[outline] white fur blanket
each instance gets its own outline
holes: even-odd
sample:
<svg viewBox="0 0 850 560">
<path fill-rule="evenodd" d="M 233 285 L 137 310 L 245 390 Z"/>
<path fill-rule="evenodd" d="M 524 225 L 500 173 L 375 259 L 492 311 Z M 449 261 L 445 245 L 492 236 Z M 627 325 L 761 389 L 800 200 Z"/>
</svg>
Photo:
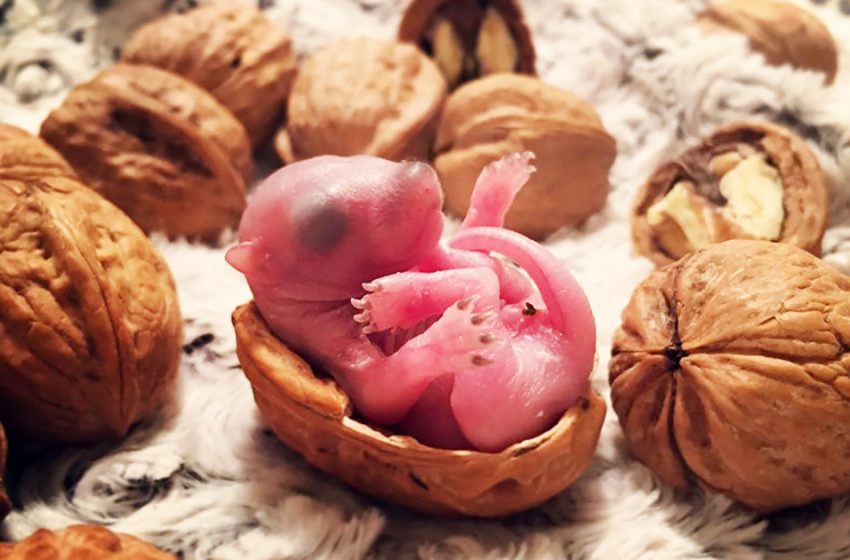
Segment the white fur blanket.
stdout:
<svg viewBox="0 0 850 560">
<path fill-rule="evenodd" d="M 535 510 L 500 521 L 452 521 L 421 516 L 377 504 L 313 470 L 272 436 L 256 412 L 248 384 L 238 368 L 230 312 L 250 296 L 243 279 L 223 262 L 223 250 L 156 239 L 178 282 L 188 342 L 208 332 L 213 340 L 183 357 L 179 414 L 136 431 L 118 447 L 70 449 L 29 457 L 15 481 L 16 509 L 1 528 L 4 539 L 20 539 L 39 526 L 55 528 L 79 521 L 105 524 L 197 559 L 380 558 L 850 558 L 850 500 L 843 498 L 771 517 L 756 517 L 715 494 L 690 499 L 678 496 L 627 454 L 615 415 L 609 411 L 595 459 L 589 471 L 570 489 Z M 598 323 L 601 364 L 593 384 L 607 397 L 607 365 L 611 336 L 633 288 L 652 268 L 647 260 L 631 255 L 626 214 L 637 187 L 654 167 L 718 125 L 739 117 L 754 115 L 782 122 L 807 137 L 829 176 L 832 196 L 831 225 L 824 244 L 825 260 L 850 273 L 850 20 L 837 0 L 816 7 L 843 46 L 842 70 L 835 86 L 826 90 L 816 74 L 766 66 L 737 34 L 703 36 L 692 21 L 705 0 L 525 0 L 544 79 L 583 96 L 593 104 L 618 142 L 619 156 L 611 174 L 612 189 L 606 209 L 580 230 L 557 233 L 547 244 L 572 269 L 589 294 Z M 0 2 L 0 120 L 36 131 L 47 111 L 59 104 L 68 88 L 111 60 L 127 33 L 159 12 L 184 7 L 181 0 L 5 0 Z M 401 0 L 263 0 L 269 17 L 287 25 L 302 56 L 330 40 L 352 33 L 391 37 L 402 5 Z"/>
</svg>

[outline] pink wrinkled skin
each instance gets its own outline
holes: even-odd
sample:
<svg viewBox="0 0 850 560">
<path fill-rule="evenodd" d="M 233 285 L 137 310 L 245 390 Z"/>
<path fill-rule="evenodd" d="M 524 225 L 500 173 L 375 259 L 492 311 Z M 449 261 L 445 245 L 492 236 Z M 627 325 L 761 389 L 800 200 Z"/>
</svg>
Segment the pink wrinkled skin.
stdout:
<svg viewBox="0 0 850 560">
<path fill-rule="evenodd" d="M 539 244 L 500 227 L 513 198 L 532 173 L 531 153 L 509 155 L 484 169 L 475 186 L 471 208 L 457 235 L 445 246 L 438 243 L 442 232 L 442 193 L 434 170 L 424 163 L 396 163 L 368 156 L 346 157 L 322 156 L 290 165 L 273 174 L 255 192 L 241 221 L 238 244 L 227 253 L 227 261 L 245 275 L 258 307 L 276 336 L 334 376 L 366 420 L 410 434 L 426 445 L 493 452 L 546 430 L 586 392 L 595 354 L 595 323 L 585 294 L 566 268 Z M 527 275 L 492 254 L 504 256 L 526 271 Z"/>
</svg>

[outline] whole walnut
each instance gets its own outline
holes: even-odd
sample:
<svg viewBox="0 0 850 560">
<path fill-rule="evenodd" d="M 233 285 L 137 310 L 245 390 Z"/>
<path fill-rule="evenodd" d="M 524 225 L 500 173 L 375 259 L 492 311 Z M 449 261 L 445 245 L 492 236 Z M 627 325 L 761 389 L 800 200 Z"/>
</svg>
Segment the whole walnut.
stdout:
<svg viewBox="0 0 850 560">
<path fill-rule="evenodd" d="M 77 175 L 61 155 L 41 139 L 30 134 L 22 129 L 10 125 L 0 124 L 0 179 L 21 179 L 36 178 L 48 176 L 57 176 L 75 179 Z"/>
<path fill-rule="evenodd" d="M 632 453 L 667 483 L 682 489 L 694 484 L 722 493 L 755 510 L 768 512 L 850 492 L 850 362 L 850 279 L 804 250 L 786 244 L 752 240 L 733 240 L 710 246 L 656 271 L 638 286 L 623 314 L 623 322 L 614 338 L 610 374 L 612 402 Z"/>
<path fill-rule="evenodd" d="M 792 3 L 772 0 L 725 0 L 710 4 L 698 18 L 707 29 L 722 28 L 742 33 L 747 37 L 751 47 L 763 54 L 768 63 L 775 65 L 789 64 L 795 67 L 824 73 L 827 83 L 832 83 L 838 70 L 838 50 L 834 40 L 828 29 L 814 14 Z"/>
<path fill-rule="evenodd" d="M 74 87 L 60 107 L 50 113 L 41 128 L 41 136 L 64 156 L 86 184 L 96 190 L 128 214 L 146 233 L 161 231 L 173 237 L 182 236 L 214 241 L 224 229 L 236 226 L 245 206 L 245 186 L 252 173 L 251 149 L 245 130 L 233 115 L 204 90 L 177 75 L 149 66 L 118 64 L 102 70 L 93 80 Z"/>
<path fill-rule="evenodd" d="M 282 160 L 288 163 L 324 154 L 342 155 L 373 155 L 396 160 L 408 158 L 427 159 L 437 126 L 437 120 L 446 96 L 446 84 L 435 64 L 412 44 L 364 38 L 340 40 L 327 46 L 308 59 L 300 69 L 289 98 L 287 126 L 276 138 L 276 148 Z"/>
<path fill-rule="evenodd" d="M 27 538 L 17 543 L 0 543 L 0 560 L 95 560 L 176 560 L 175 556 L 160 550 L 150 544 L 129 535 L 114 533 L 105 527 L 90 525 L 73 525 L 57 531 L 39 529 Z"/>
<path fill-rule="evenodd" d="M 517 196 L 506 217 L 506 227 L 538 240 L 562 227 L 579 225 L 604 206 L 609 189 L 608 174 L 616 156 L 616 142 L 606 131 L 593 107 L 572 94 L 549 85 L 533 77 L 514 74 L 497 74 L 468 83 L 452 93 L 446 104 L 436 138 L 434 165 L 444 186 L 446 210 L 459 217 L 466 215 L 476 179 L 484 166 L 510 152 L 530 151 L 536 154 L 535 165 L 537 169 Z"/>
<path fill-rule="evenodd" d="M 239 361 L 252 386 L 258 408 L 277 436 L 314 466 L 359 490 L 383 500 L 427 513 L 487 517 L 503 516 L 536 506 L 567 488 L 588 468 L 594 454 L 606 412 L 605 402 L 592 388 L 547 431 L 495 453 L 430 447 L 409 436 L 395 434 L 365 423 L 354 414 L 350 398 L 335 381 L 313 371 L 310 365 L 273 334 L 255 304 L 251 302 L 236 309 L 233 315 Z"/>
<path fill-rule="evenodd" d="M 128 63 L 152 65 L 182 76 L 207 90 L 243 124 L 255 146 L 267 138 L 278 124 L 297 68 L 295 55 L 288 35 L 255 8 L 223 3 L 199 7 L 182 14 L 170 14 L 143 26 L 127 41 L 122 50 L 121 60 Z"/>
<path fill-rule="evenodd" d="M 2 424 L 0 424 L 0 523 L 11 509 L 11 504 L 5 488 L 4 481 L 7 453 L 7 443 L 5 433 Z"/>
<path fill-rule="evenodd" d="M 182 341 L 182 325 L 174 283 L 166 263 L 142 232 L 119 210 L 88 187 L 64 177 L 47 177 L 35 181 L 0 180 L 0 207 L 5 209 L 0 228 L 0 418 L 10 432 L 23 438 L 49 442 L 95 442 L 123 437 L 132 424 L 157 412 L 174 391 Z"/>
</svg>

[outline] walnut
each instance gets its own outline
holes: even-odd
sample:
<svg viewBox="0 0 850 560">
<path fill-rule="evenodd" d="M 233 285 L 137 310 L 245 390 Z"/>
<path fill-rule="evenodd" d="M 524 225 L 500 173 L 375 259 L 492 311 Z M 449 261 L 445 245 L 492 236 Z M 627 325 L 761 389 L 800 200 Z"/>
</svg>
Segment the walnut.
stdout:
<svg viewBox="0 0 850 560">
<path fill-rule="evenodd" d="M 572 94 L 546 84 L 536 78 L 512 74 L 500 74 L 474 81 L 453 92 L 447 101 L 436 137 L 434 165 L 443 184 L 447 211 L 461 217 L 468 211 L 471 193 L 478 175 L 486 164 L 510 152 L 527 150 L 536 154 L 535 165 L 537 170 L 517 196 L 506 218 L 506 227 L 539 240 L 562 226 L 577 226 L 604 206 L 609 189 L 608 174 L 616 156 L 616 141 L 606 132 L 593 107 Z"/>
<path fill-rule="evenodd" d="M 255 146 L 267 138 L 279 122 L 297 68 L 295 55 L 288 35 L 254 7 L 213 4 L 194 9 L 186 13 L 167 15 L 140 28 L 124 46 L 121 58 L 123 62 L 152 65 L 180 75 L 207 90 L 243 124 Z"/>
<path fill-rule="evenodd" d="M 105 527 L 90 525 L 73 525 L 58 531 L 39 529 L 27 538 L 17 543 L 0 543 L 0 560 L 80 560 L 97 559 L 120 560 L 176 560 L 175 556 L 160 550 L 150 544 L 129 535 L 114 533 Z"/>
<path fill-rule="evenodd" d="M 87 185 L 98 191 L 124 211 L 146 232 L 161 231 L 173 237 L 184 236 L 212 241 L 226 228 L 236 226 L 245 206 L 245 183 L 250 178 L 252 164 L 250 146 L 244 129 L 238 121 L 208 93 L 180 77 L 149 66 L 118 64 L 101 71 L 93 80 L 75 87 L 61 106 L 52 112 L 42 124 L 41 136 L 64 156 Z"/>
<path fill-rule="evenodd" d="M 133 423 L 156 412 L 174 390 L 181 351 L 182 327 L 175 287 L 166 264 L 146 237 L 123 213 L 88 187 L 65 177 L 47 177 L 28 181 L 0 180 L 0 207 L 7 209 L 0 224 L 0 417 L 11 434 L 46 442 L 94 442 L 123 437 Z"/>
<path fill-rule="evenodd" d="M 438 115 L 446 95 L 446 85 L 435 65 L 412 45 L 364 38 L 341 40 L 325 47 L 310 58 L 300 69 L 289 98 L 287 128 L 278 135 L 275 146 L 282 160 L 288 163 L 324 154 L 345 155 L 367 154 L 398 160 L 406 158 L 427 159 L 437 124 Z"/>
<path fill-rule="evenodd" d="M 720 492 L 755 510 L 768 511 L 804 504 L 850 491 L 847 458 L 850 454 L 850 279 L 807 252 L 791 245 L 752 240 L 731 240 L 703 249 L 652 273 L 634 292 L 614 338 L 610 374 L 613 405 L 633 454 L 667 483 L 682 489 L 694 484 Z"/>
<path fill-rule="evenodd" d="M 4 481 L 7 452 L 7 443 L 5 433 L 2 424 L 0 424 L 0 523 L 11 509 L 11 503 L 5 489 Z"/>
<path fill-rule="evenodd" d="M 73 179 L 77 178 L 76 173 L 60 154 L 42 140 L 17 127 L 0 124 L 0 179 L 16 179 L 20 180 L 48 176 L 68 177 Z"/>
<path fill-rule="evenodd" d="M 541 435 L 514 445 L 499 453 L 447 450 L 428 447 L 407 436 L 393 434 L 365 424 L 353 417 L 350 399 L 332 379 L 317 376 L 306 362 L 293 352 L 271 332 L 254 304 L 240 306 L 233 314 L 239 360 L 252 386 L 259 410 L 279 438 L 317 468 L 342 480 L 351 486 L 380 499 L 430 513 L 493 517 L 520 511 L 541 503 L 569 486 L 589 465 L 597 443 L 606 409 L 604 401 L 592 390 L 553 427 Z"/>
<path fill-rule="evenodd" d="M 707 30 L 720 28 L 739 32 L 747 36 L 751 47 L 763 54 L 768 63 L 775 65 L 789 64 L 795 67 L 820 72 L 825 75 L 827 83 L 832 83 L 838 70 L 838 52 L 835 42 L 828 29 L 814 14 L 789 2 L 770 0 L 725 0 L 710 5 L 699 16 L 700 21 Z"/>
<path fill-rule="evenodd" d="M 642 187 L 634 202 L 631 219 L 633 243 L 637 251 L 662 266 L 709 244 L 731 239 L 758 239 L 790 243 L 819 256 L 828 217 L 828 193 L 824 175 L 815 157 L 802 139 L 778 125 L 754 122 L 737 122 L 723 127 L 675 159 L 660 166 Z"/>
<path fill-rule="evenodd" d="M 407 8 L 400 23 L 398 34 L 400 40 L 414 43 L 436 62 L 451 88 L 483 76 L 504 72 L 535 74 L 535 53 L 529 30 L 526 25 L 521 7 L 517 0 L 414 0 Z"/>
</svg>

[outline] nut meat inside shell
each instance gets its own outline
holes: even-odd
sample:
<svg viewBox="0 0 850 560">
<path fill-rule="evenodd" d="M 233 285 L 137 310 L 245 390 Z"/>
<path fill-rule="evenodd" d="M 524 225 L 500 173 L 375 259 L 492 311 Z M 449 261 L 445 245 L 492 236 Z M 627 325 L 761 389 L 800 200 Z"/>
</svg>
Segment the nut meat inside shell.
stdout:
<svg viewBox="0 0 850 560">
<path fill-rule="evenodd" d="M 31 182 L 0 181 L 0 207 L 8 209 L 0 228 L 0 418 L 8 430 L 27 438 L 51 442 L 93 442 L 122 437 L 134 422 L 157 411 L 173 390 L 181 352 L 182 326 L 174 284 L 166 264 L 140 230 L 119 210 L 84 185 L 64 178 L 48 178 Z"/>
<path fill-rule="evenodd" d="M 771 511 L 841 494 L 850 490 L 847 458 L 850 454 L 850 279 L 805 251 L 789 245 L 762 241 L 734 240 L 709 247 L 652 273 L 635 291 L 623 314 L 623 323 L 615 335 L 610 370 L 613 405 L 633 454 L 666 482 L 682 489 L 696 483 L 723 493 L 756 510 Z"/>
<path fill-rule="evenodd" d="M 296 71 L 296 60 L 289 36 L 254 7 L 213 4 L 196 8 L 184 14 L 170 14 L 139 29 L 122 48 L 122 61 L 135 64 L 149 64 L 180 75 L 207 90 L 243 124 L 255 146 L 268 137 L 279 121 Z"/>
<path fill-rule="evenodd" d="M 223 229 L 236 226 L 245 206 L 245 182 L 250 177 L 252 164 L 249 141 L 242 125 L 208 93 L 180 77 L 149 66 L 118 64 L 104 70 L 91 81 L 75 87 L 60 107 L 51 113 L 42 125 L 41 136 L 64 156 L 87 185 L 95 189 L 128 214 L 146 232 L 161 231 L 171 235 L 214 240 Z"/>
<path fill-rule="evenodd" d="M 412 45 L 363 38 L 338 41 L 317 52 L 301 67 L 289 98 L 287 128 L 278 135 L 275 145 L 280 156 L 287 163 L 325 154 L 341 155 L 373 155 L 395 160 L 409 159 L 427 159 L 436 129 L 438 116 L 446 95 L 446 85 L 435 65 Z"/>
<path fill-rule="evenodd" d="M 828 217 L 828 193 L 824 175 L 817 160 L 803 140 L 784 128 L 770 123 L 740 122 L 725 126 L 675 159 L 660 166 L 640 189 L 633 206 L 631 220 L 632 238 L 635 249 L 659 265 L 667 264 L 709 244 L 732 239 L 758 239 L 789 243 L 819 256 Z"/>
<path fill-rule="evenodd" d="M 351 416 L 351 404 L 347 395 L 331 380 L 317 377 L 306 363 L 271 333 L 256 307 L 252 303 L 237 308 L 233 316 L 240 362 L 252 386 L 259 409 L 278 437 L 319 469 L 337 477 L 355 488 L 384 500 L 425 512 L 491 517 L 517 512 L 541 503 L 569 486 L 590 465 L 605 414 L 605 403 L 592 390 L 549 431 L 494 454 L 436 449 L 420 444 L 410 437 L 387 434 L 362 423 Z"/>
</svg>

